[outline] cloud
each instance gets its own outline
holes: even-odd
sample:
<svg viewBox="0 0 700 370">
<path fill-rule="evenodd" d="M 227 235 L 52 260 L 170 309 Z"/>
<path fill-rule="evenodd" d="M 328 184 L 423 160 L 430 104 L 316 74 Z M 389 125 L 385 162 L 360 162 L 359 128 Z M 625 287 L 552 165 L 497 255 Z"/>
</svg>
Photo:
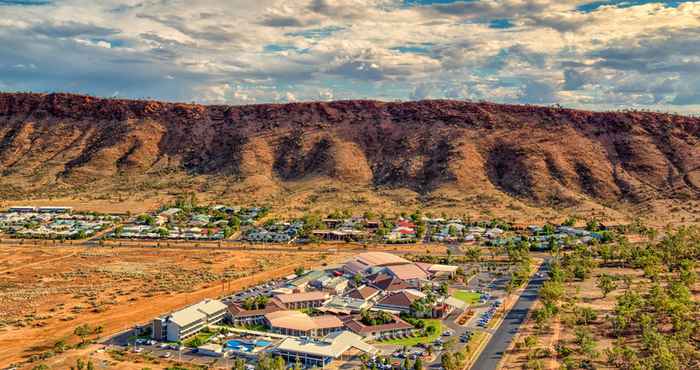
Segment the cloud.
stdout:
<svg viewBox="0 0 700 370">
<path fill-rule="evenodd" d="M 567 91 L 578 90 L 586 84 L 586 79 L 583 73 L 581 73 L 574 69 L 564 69 L 564 81 L 563 90 Z"/>
<path fill-rule="evenodd" d="M 127 98 L 148 96 L 161 99 L 242 104 L 269 102 L 364 98 L 391 100 L 433 98 L 482 99 L 508 103 L 560 104 L 597 110 L 626 105 L 697 112 L 700 65 L 700 2 L 615 1 L 611 6 L 594 6 L 578 0 L 486 0 L 477 1 L 381 0 L 242 0 L 194 2 L 171 0 L 85 2 L 78 0 L 48 1 L 0 0 L 3 16 L 0 20 L 0 78 L 6 90 L 66 91 L 110 95 L 116 91 Z"/>
<path fill-rule="evenodd" d="M 52 1 L 40 0 L 0 0 L 0 6 L 41 6 L 48 5 L 52 4 Z"/>
<path fill-rule="evenodd" d="M 532 80 L 527 80 L 520 95 L 519 102 L 537 104 L 549 104 L 558 101 L 555 88 L 550 84 Z"/>
<path fill-rule="evenodd" d="M 432 85 L 428 83 L 423 83 L 425 84 L 420 84 L 414 88 L 413 92 L 411 93 L 410 98 L 412 100 L 420 100 L 428 98 L 430 98 L 431 91 L 433 90 L 433 86 Z"/>
<path fill-rule="evenodd" d="M 289 16 L 268 16 L 260 23 L 264 25 L 272 27 L 298 27 L 305 26 L 303 22 L 297 18 Z"/>
<path fill-rule="evenodd" d="M 32 26 L 29 31 L 45 36 L 61 38 L 66 37 L 88 36 L 101 37 L 111 36 L 119 33 L 120 31 L 113 28 L 103 27 L 92 24 L 81 23 L 72 21 L 65 22 L 42 22 Z"/>
</svg>

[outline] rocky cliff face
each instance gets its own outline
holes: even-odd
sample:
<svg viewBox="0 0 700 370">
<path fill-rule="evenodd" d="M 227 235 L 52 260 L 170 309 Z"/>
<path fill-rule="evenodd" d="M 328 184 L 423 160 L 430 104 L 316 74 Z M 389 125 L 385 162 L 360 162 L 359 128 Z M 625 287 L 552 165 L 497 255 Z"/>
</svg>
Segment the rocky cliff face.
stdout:
<svg viewBox="0 0 700 370">
<path fill-rule="evenodd" d="M 565 204 L 584 198 L 600 201 L 641 201 L 674 198 L 700 198 L 700 119 L 655 113 L 598 113 L 565 109 L 446 101 L 391 103 L 372 101 L 350 101 L 240 106 L 215 106 L 107 99 L 65 94 L 0 94 L 0 168 L 3 184 L 25 192 L 54 188 L 83 190 L 104 187 L 124 176 L 135 178 L 185 173 L 242 182 L 260 179 L 276 184 L 321 178 L 363 188 L 406 188 L 425 195 L 447 187 L 464 192 L 498 192 L 535 204 Z"/>
</svg>

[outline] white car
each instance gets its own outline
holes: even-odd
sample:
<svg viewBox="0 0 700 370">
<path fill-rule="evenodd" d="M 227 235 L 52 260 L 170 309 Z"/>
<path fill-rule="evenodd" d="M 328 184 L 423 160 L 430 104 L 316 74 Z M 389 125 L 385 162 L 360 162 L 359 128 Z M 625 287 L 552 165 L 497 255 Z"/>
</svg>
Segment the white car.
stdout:
<svg viewBox="0 0 700 370">
<path fill-rule="evenodd" d="M 140 353 L 144 350 L 143 349 L 142 347 L 136 347 L 138 348 L 134 348 L 133 351 L 135 353 Z"/>
<path fill-rule="evenodd" d="M 162 355 L 163 358 L 167 358 L 171 357 L 171 353 L 169 352 L 167 352 Z"/>
</svg>

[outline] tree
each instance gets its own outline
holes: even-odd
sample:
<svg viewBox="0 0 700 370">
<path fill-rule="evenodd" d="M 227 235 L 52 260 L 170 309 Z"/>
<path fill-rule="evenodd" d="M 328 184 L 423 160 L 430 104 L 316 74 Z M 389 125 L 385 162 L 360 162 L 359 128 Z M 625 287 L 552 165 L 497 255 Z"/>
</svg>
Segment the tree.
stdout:
<svg viewBox="0 0 700 370">
<path fill-rule="evenodd" d="M 449 294 L 449 286 L 447 282 L 442 282 L 438 289 L 438 294 L 440 294 L 440 296 L 447 297 Z"/>
<path fill-rule="evenodd" d="M 597 343 L 588 329 L 580 328 L 576 330 L 576 337 L 575 341 L 579 346 L 582 353 L 592 358 L 597 357 L 597 353 L 596 349 Z"/>
<path fill-rule="evenodd" d="M 465 254 L 466 258 L 472 262 L 476 262 L 480 261 L 481 257 L 481 251 L 478 247 L 474 246 L 468 248 L 465 252 Z"/>
<path fill-rule="evenodd" d="M 457 368 L 455 362 L 453 355 L 449 352 L 444 352 L 441 357 L 441 364 L 443 369 L 448 370 L 454 370 Z"/>
<path fill-rule="evenodd" d="M 550 280 L 545 282 L 540 290 L 540 296 L 544 305 L 551 304 L 555 305 L 564 295 L 564 285 L 560 282 Z"/>
<path fill-rule="evenodd" d="M 303 370 L 303 366 L 301 362 L 299 357 L 297 357 L 295 362 L 293 370 Z"/>
<path fill-rule="evenodd" d="M 420 357 L 418 357 L 414 363 L 413 366 L 413 370 L 423 370 L 423 365 L 422 361 Z"/>
<path fill-rule="evenodd" d="M 359 286 L 362 282 L 363 278 L 361 274 L 360 273 L 356 273 L 353 277 L 353 281 L 355 285 L 355 286 Z"/>
<path fill-rule="evenodd" d="M 586 225 L 586 230 L 594 232 L 599 230 L 599 223 L 596 219 L 592 219 L 588 221 Z"/>
<path fill-rule="evenodd" d="M 246 368 L 246 362 L 243 358 L 237 357 L 235 359 L 234 357 L 233 364 L 231 370 L 245 370 Z"/>
<path fill-rule="evenodd" d="M 87 343 L 86 342 L 86 338 L 93 333 L 92 329 L 90 328 L 88 324 L 84 324 L 75 328 L 73 334 L 77 336 L 81 339 L 81 344 Z"/>
<path fill-rule="evenodd" d="M 299 276 L 303 275 L 305 271 L 303 267 L 300 266 L 295 268 L 294 273 L 295 275 Z"/>
<path fill-rule="evenodd" d="M 537 345 L 537 338 L 534 336 L 531 335 L 524 338 L 523 343 L 526 349 L 531 350 L 529 349 L 535 348 L 533 347 Z"/>
<path fill-rule="evenodd" d="M 614 277 L 608 274 L 603 274 L 599 276 L 597 283 L 597 287 L 603 292 L 604 299 L 610 292 L 614 291 L 617 287 Z"/>
<path fill-rule="evenodd" d="M 574 309 L 574 313 L 576 317 L 576 323 L 580 325 L 588 325 L 593 322 L 597 318 L 597 314 L 593 308 L 589 307 L 582 307 L 576 306 Z"/>
<path fill-rule="evenodd" d="M 575 225 L 576 219 L 575 217 L 571 216 L 564 221 L 562 225 L 571 227 Z"/>
</svg>

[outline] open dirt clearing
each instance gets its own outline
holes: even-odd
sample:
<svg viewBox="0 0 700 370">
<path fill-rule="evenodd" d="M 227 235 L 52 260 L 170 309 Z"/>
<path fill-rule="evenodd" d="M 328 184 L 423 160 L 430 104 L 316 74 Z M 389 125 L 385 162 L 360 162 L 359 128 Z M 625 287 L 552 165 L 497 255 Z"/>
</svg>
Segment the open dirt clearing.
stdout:
<svg viewBox="0 0 700 370">
<path fill-rule="evenodd" d="M 301 253 L 278 251 L 183 250 L 154 248 L 19 247 L 1 246 L 0 251 L 0 350 L 0 364 L 4 365 L 24 360 L 32 355 L 50 350 L 58 340 L 78 341 L 72 333 L 77 326 L 87 323 L 92 326 L 103 325 L 105 335 L 118 332 L 136 324 L 145 322 L 155 316 L 207 297 L 216 297 L 271 278 L 289 274 L 298 266 L 312 266 L 344 260 L 350 255 L 342 253 Z"/>
</svg>

